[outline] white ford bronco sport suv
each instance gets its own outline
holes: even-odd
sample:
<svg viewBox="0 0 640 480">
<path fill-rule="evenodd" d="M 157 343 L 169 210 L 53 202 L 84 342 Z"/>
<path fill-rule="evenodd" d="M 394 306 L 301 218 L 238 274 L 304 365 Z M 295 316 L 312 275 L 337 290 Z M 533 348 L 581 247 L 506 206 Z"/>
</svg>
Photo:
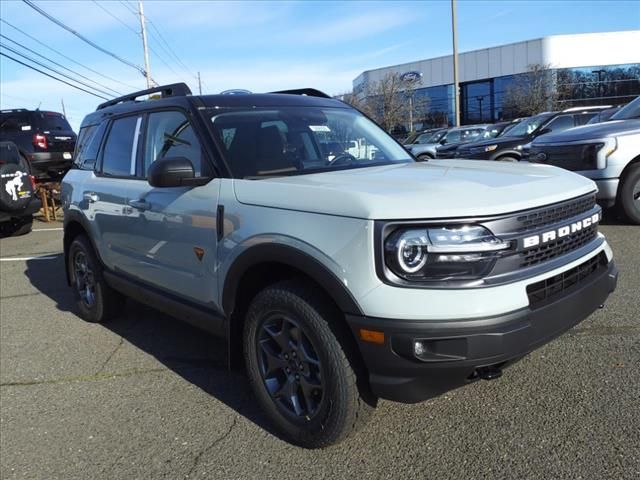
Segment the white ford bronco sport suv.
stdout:
<svg viewBox="0 0 640 480">
<path fill-rule="evenodd" d="M 340 441 L 366 420 L 379 398 L 416 403 L 481 379 L 499 378 L 504 368 L 576 325 L 603 304 L 616 285 L 617 273 L 608 244 L 598 230 L 602 210 L 595 203 L 596 184 L 582 176 L 550 166 L 457 160 L 416 162 L 404 148 L 356 109 L 312 89 L 260 94 L 191 96 L 185 84 L 176 84 L 136 93 L 101 104 L 81 125 L 73 169 L 65 176 L 62 189 L 65 212 L 64 249 L 69 283 L 75 291 L 79 312 L 87 321 L 102 322 L 117 314 L 125 294 L 228 339 L 230 354 L 243 354 L 248 378 L 258 402 L 286 440 L 307 447 L 321 447 Z M 152 94 L 160 99 L 138 102 L 140 96 Z"/>
</svg>

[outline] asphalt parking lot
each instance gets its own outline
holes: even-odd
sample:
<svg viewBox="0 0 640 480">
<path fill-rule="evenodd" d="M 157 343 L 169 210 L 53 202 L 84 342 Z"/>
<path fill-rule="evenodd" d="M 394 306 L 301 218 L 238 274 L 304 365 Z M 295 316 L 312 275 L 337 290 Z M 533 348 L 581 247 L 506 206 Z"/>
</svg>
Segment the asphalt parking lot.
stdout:
<svg viewBox="0 0 640 480">
<path fill-rule="evenodd" d="M 612 223 L 601 227 L 612 245 L 620 271 L 619 286 L 605 308 L 556 341 L 540 349 L 507 371 L 499 381 L 477 383 L 425 403 L 409 406 L 382 401 L 371 424 L 341 445 L 318 451 L 308 451 L 291 446 L 274 436 L 254 403 L 242 372 L 227 371 L 225 343 L 130 300 L 123 316 L 108 325 L 87 324 L 73 313 L 72 294 L 65 284 L 59 224 L 39 224 L 29 236 L 1 240 L 0 391 L 0 478 L 5 479 L 170 479 L 193 478 L 229 479 L 252 478 L 504 478 L 639 479 L 640 473 L 640 227 Z"/>
</svg>

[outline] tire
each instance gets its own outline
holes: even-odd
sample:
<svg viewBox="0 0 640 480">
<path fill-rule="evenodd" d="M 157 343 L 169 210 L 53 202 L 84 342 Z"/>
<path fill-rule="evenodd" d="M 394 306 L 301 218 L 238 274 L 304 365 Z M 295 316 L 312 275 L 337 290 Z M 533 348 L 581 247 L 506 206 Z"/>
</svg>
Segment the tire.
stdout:
<svg viewBox="0 0 640 480">
<path fill-rule="evenodd" d="M 519 160 L 518 158 L 510 156 L 504 156 L 496 159 L 497 161 L 508 162 L 518 162 Z"/>
<path fill-rule="evenodd" d="M 28 234 L 32 231 L 33 223 L 33 216 L 31 215 L 21 217 L 17 223 L 17 227 L 11 234 L 11 236 L 19 236 Z"/>
<path fill-rule="evenodd" d="M 427 154 L 421 154 L 423 155 L 418 155 L 417 159 L 419 160 L 417 161 L 427 161 L 433 159 L 433 158 L 431 155 Z"/>
<path fill-rule="evenodd" d="M 640 164 L 636 164 L 631 166 L 625 174 L 619 192 L 618 203 L 622 211 L 629 221 L 637 225 L 640 225 Z"/>
<path fill-rule="evenodd" d="M 338 339 L 351 333 L 338 322 L 330 323 L 337 313 L 328 307 L 327 301 L 312 288 L 293 281 L 287 281 L 273 285 L 258 293 L 249 306 L 245 322 L 243 338 L 245 360 L 249 381 L 260 405 L 280 434 L 289 442 L 307 448 L 322 448 L 339 442 L 365 424 L 373 411 L 376 402 L 363 387 L 359 388 L 353 352 L 347 340 L 342 342 Z M 286 398 L 281 392 L 291 395 Z"/>
<path fill-rule="evenodd" d="M 85 235 L 79 235 L 71 243 L 67 257 L 67 267 L 71 285 L 73 289 L 79 313 L 84 320 L 94 323 L 102 323 L 115 317 L 121 310 L 124 303 L 124 298 L 107 284 L 104 279 L 102 267 L 96 256 L 91 243 Z M 84 264 L 85 269 L 83 274 L 81 264 Z"/>
</svg>

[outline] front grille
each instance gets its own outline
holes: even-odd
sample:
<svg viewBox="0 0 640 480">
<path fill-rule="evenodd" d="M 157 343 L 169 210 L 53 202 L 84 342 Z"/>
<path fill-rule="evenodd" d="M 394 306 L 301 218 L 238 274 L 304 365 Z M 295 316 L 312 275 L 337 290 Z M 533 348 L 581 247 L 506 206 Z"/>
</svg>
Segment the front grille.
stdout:
<svg viewBox="0 0 640 480">
<path fill-rule="evenodd" d="M 602 252 L 581 264 L 565 272 L 527 286 L 527 293 L 529 301 L 531 307 L 535 307 L 541 303 L 547 301 L 552 300 L 560 294 L 573 286 L 584 282 L 588 277 L 601 268 L 605 267 L 607 263 L 607 259 L 605 254 Z"/>
<path fill-rule="evenodd" d="M 558 166 L 571 171 L 591 170 L 597 168 L 597 152 L 603 147 L 604 143 L 590 143 L 586 144 L 580 144 L 549 146 L 540 146 L 532 148 L 528 160 L 532 162 Z"/>
<path fill-rule="evenodd" d="M 518 233 L 530 231 L 549 225 L 557 223 L 589 211 L 596 205 L 596 199 L 595 194 L 590 194 L 582 197 L 531 211 L 517 217 L 517 220 L 520 224 L 517 230 Z"/>
<path fill-rule="evenodd" d="M 525 251 L 520 254 L 521 257 L 520 266 L 522 268 L 530 267 L 563 255 L 579 248 L 587 244 L 597 236 L 597 225 L 592 225 L 568 237 L 558 239 L 545 244 Z"/>
</svg>

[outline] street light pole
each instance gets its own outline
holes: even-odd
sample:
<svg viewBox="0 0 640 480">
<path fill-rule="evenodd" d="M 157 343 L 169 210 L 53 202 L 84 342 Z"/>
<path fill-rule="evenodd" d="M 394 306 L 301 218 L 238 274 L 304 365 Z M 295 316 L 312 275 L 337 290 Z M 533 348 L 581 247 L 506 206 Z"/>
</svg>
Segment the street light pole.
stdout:
<svg viewBox="0 0 640 480">
<path fill-rule="evenodd" d="M 460 105 L 459 96 L 458 67 L 457 37 L 456 4 L 456 0 L 451 0 L 452 26 L 453 48 L 453 71 L 454 81 L 453 85 L 454 93 L 454 126 L 460 126 L 460 113 L 459 109 Z"/>
<path fill-rule="evenodd" d="M 483 120 L 482 101 L 483 103 L 484 96 L 481 95 L 476 97 L 479 103 L 480 118 L 480 122 L 484 121 Z"/>
</svg>

